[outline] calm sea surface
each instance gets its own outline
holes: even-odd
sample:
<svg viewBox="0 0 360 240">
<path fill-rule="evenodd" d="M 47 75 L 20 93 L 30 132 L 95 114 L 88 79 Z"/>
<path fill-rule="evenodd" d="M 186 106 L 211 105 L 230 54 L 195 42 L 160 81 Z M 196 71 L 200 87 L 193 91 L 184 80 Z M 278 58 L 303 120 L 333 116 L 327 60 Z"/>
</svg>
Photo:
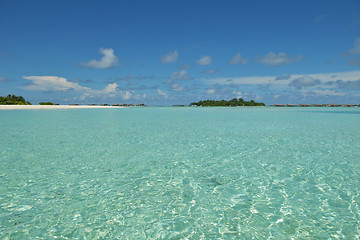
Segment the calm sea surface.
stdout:
<svg viewBox="0 0 360 240">
<path fill-rule="evenodd" d="M 358 239 L 360 235 L 360 108 L 182 108 L 151 107 L 147 108 L 39 110 L 0 110 L 0 239 L 225 239 Z"/>
</svg>

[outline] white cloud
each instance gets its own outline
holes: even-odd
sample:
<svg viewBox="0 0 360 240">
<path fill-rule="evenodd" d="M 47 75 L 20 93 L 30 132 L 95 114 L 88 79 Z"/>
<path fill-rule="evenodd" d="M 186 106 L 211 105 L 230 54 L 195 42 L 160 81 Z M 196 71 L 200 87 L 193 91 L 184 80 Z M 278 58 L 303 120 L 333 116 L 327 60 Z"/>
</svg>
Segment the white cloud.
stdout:
<svg viewBox="0 0 360 240">
<path fill-rule="evenodd" d="M 257 76 L 239 77 L 217 78 L 209 78 L 211 79 L 205 78 L 201 80 L 208 84 L 247 84 L 251 85 L 256 84 L 263 84 L 282 85 L 287 86 L 291 82 L 296 79 L 301 78 L 305 76 L 311 77 L 311 78 L 320 80 L 322 83 L 333 82 L 337 80 L 350 81 L 355 81 L 359 80 L 360 71 L 352 71 L 348 72 L 326 73 L 307 74 L 301 75 L 298 74 L 296 75 L 290 75 L 287 78 L 280 81 L 275 79 L 279 76 Z"/>
<path fill-rule="evenodd" d="M 178 58 L 179 54 L 177 50 L 175 50 L 173 51 L 168 53 L 160 58 L 160 61 L 164 63 L 170 63 L 175 62 Z"/>
<path fill-rule="evenodd" d="M 344 96 L 347 94 L 343 92 L 338 92 L 331 90 L 314 90 L 306 91 L 308 90 L 304 90 L 302 91 L 305 96 L 311 95 L 312 96 L 316 95 L 317 96 Z"/>
<path fill-rule="evenodd" d="M 210 65 L 212 63 L 212 59 L 211 56 L 204 56 L 202 57 L 196 61 L 196 64 L 201 65 Z"/>
<path fill-rule="evenodd" d="M 168 94 L 158 89 L 157 91 L 159 95 L 164 97 L 165 99 L 168 98 Z"/>
<path fill-rule="evenodd" d="M 118 85 L 115 83 L 110 83 L 112 84 L 108 84 L 103 90 L 92 90 L 92 91 L 102 94 L 114 93 L 115 92 L 118 90 Z"/>
<path fill-rule="evenodd" d="M 62 77 L 52 76 L 23 76 L 23 78 L 32 81 L 30 85 L 22 87 L 22 89 L 37 91 L 53 92 L 60 91 L 66 91 L 73 90 L 81 93 L 82 95 L 78 98 L 81 100 L 89 99 L 99 97 L 111 97 L 120 96 L 124 99 L 130 99 L 133 95 L 133 91 L 128 91 L 120 90 L 117 83 L 113 83 L 106 85 L 103 89 L 99 90 L 93 89 L 79 85 L 79 83 L 74 82 L 70 82 L 66 79 Z"/>
<path fill-rule="evenodd" d="M 203 79 L 203 81 L 209 84 L 267 84 L 271 82 L 276 77 L 272 76 L 250 76 L 248 77 L 237 77 L 221 78 L 217 78 Z M 275 81 L 277 82 L 273 82 L 276 84 L 282 83 L 282 81 Z"/>
<path fill-rule="evenodd" d="M 348 51 L 348 55 L 353 55 L 360 54 L 360 39 L 359 37 L 357 38 L 356 39 L 354 43 L 354 48 L 353 48 Z"/>
<path fill-rule="evenodd" d="M 236 95 L 237 98 L 242 98 L 243 97 L 243 93 L 239 91 L 234 91 L 233 94 Z"/>
<path fill-rule="evenodd" d="M 169 78 L 175 80 L 186 80 L 190 79 L 190 76 L 189 76 L 187 71 L 185 70 L 181 70 L 178 72 L 173 72 Z"/>
<path fill-rule="evenodd" d="M 117 84 L 118 83 L 110 83 L 112 84 L 108 84 L 104 89 L 100 90 L 90 89 L 85 92 L 80 98 L 80 99 L 85 100 L 83 99 L 88 99 L 100 97 L 113 97 L 120 96 L 122 99 L 127 100 L 132 98 L 134 94 L 134 92 L 133 91 L 125 90 L 121 90 Z"/>
<path fill-rule="evenodd" d="M 66 79 L 62 77 L 52 76 L 23 76 L 24 79 L 32 81 L 32 84 L 20 88 L 22 88 L 27 90 L 42 91 L 59 91 L 78 90 L 89 90 L 89 88 L 80 86 L 78 83 L 74 82 L 70 82 Z"/>
<path fill-rule="evenodd" d="M 304 56 L 300 55 L 296 57 L 292 58 L 290 58 L 286 53 L 282 53 L 276 54 L 272 52 L 270 52 L 258 60 L 259 63 L 263 63 L 272 66 L 277 66 L 291 63 L 295 61 L 302 60 Z"/>
<path fill-rule="evenodd" d="M 312 77 L 308 76 L 305 75 L 305 76 L 297 78 L 291 81 L 289 85 L 295 87 L 296 89 L 300 89 L 304 88 L 313 87 L 317 86 L 321 84 L 321 81 Z"/>
<path fill-rule="evenodd" d="M 243 65 L 247 63 L 248 59 L 246 58 L 242 58 L 240 53 L 236 54 L 233 58 L 230 59 L 228 63 L 230 64 L 237 65 Z"/>
<path fill-rule="evenodd" d="M 131 99 L 133 94 L 133 92 L 131 91 L 123 91 L 122 94 L 122 98 L 125 100 Z"/>
<path fill-rule="evenodd" d="M 100 48 L 100 54 L 105 55 L 99 60 L 91 60 L 88 62 L 83 62 L 79 64 L 82 66 L 92 68 L 103 69 L 110 68 L 116 66 L 118 63 L 118 57 L 114 55 L 114 50 L 111 48 L 106 49 L 104 48 Z"/>
</svg>

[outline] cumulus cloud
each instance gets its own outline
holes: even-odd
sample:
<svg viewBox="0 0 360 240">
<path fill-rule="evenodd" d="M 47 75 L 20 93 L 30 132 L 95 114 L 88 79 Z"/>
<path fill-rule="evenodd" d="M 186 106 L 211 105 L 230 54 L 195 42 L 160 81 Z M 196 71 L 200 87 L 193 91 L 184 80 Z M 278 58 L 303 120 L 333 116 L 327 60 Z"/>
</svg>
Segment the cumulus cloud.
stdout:
<svg viewBox="0 0 360 240">
<path fill-rule="evenodd" d="M 228 64 L 239 65 L 243 65 L 247 63 L 248 59 L 246 58 L 242 58 L 240 53 L 237 53 L 234 57 L 229 60 Z"/>
<path fill-rule="evenodd" d="M 69 82 L 66 78 L 55 76 L 24 76 L 23 78 L 32 82 L 29 85 L 22 87 L 23 89 L 35 91 L 53 92 L 62 91 L 68 91 L 72 90 L 81 93 L 81 95 L 78 99 L 82 100 L 94 98 L 99 97 L 112 97 L 119 96 L 124 99 L 128 99 L 132 97 L 133 93 L 132 91 L 127 91 L 119 89 L 119 86 L 115 83 L 111 83 L 107 85 L 102 89 L 98 90 L 85 87 L 81 86 L 78 82 Z"/>
<path fill-rule="evenodd" d="M 319 79 L 315 79 L 309 76 L 305 76 L 292 80 L 289 85 L 290 86 L 292 86 L 297 89 L 307 88 L 309 87 L 313 87 L 321 84 L 321 81 Z"/>
<path fill-rule="evenodd" d="M 84 100 L 88 98 L 94 98 L 104 96 L 109 97 L 113 97 L 116 95 L 123 95 L 125 91 L 121 91 L 116 83 L 112 83 L 105 86 L 105 88 L 101 90 L 98 90 L 87 88 L 80 98 L 82 100 Z"/>
<path fill-rule="evenodd" d="M 190 77 L 187 71 L 185 70 L 181 70 L 178 72 L 173 72 L 170 76 L 169 78 L 175 80 L 186 80 L 190 79 Z"/>
<path fill-rule="evenodd" d="M 122 94 L 122 98 L 125 100 L 128 100 L 132 98 L 134 92 L 132 91 L 124 91 L 120 94 Z"/>
<path fill-rule="evenodd" d="M 201 65 L 210 65 L 212 63 L 212 59 L 211 56 L 204 56 L 202 57 L 196 61 L 196 64 Z"/>
<path fill-rule="evenodd" d="M 239 91 L 234 91 L 233 94 L 238 98 L 242 98 L 243 97 L 243 93 Z"/>
<path fill-rule="evenodd" d="M 159 95 L 164 97 L 165 99 L 168 98 L 168 94 L 158 89 L 157 91 Z"/>
<path fill-rule="evenodd" d="M 118 57 L 114 55 L 114 50 L 111 48 L 106 49 L 104 48 L 100 48 L 99 52 L 104 56 L 99 60 L 91 60 L 87 62 L 81 62 L 80 65 L 84 67 L 100 69 L 104 69 L 111 68 L 117 66 L 118 62 Z"/>
<path fill-rule="evenodd" d="M 350 49 L 347 53 L 349 54 L 347 55 L 353 55 L 360 54 L 360 39 L 359 37 L 357 38 L 356 39 L 354 43 L 354 48 Z"/>
<path fill-rule="evenodd" d="M 350 90 L 360 90 L 360 78 L 359 80 L 353 81 L 348 81 L 338 80 L 334 83 L 336 84 L 338 88 Z"/>
<path fill-rule="evenodd" d="M 177 50 L 175 50 L 173 51 L 168 53 L 160 58 L 160 61 L 163 63 L 170 63 L 175 62 L 178 58 L 179 54 Z"/>
<path fill-rule="evenodd" d="M 291 63 L 295 61 L 302 60 L 304 56 L 300 55 L 293 58 L 289 57 L 286 53 L 282 53 L 276 54 L 272 52 L 270 52 L 258 60 L 258 62 L 272 66 L 276 66 L 283 65 Z"/>
<path fill-rule="evenodd" d="M 32 81 L 30 85 L 22 87 L 22 88 L 27 90 L 42 91 L 48 92 L 51 91 L 59 91 L 78 90 L 89 90 L 89 88 L 80 86 L 79 83 L 75 82 L 71 82 L 66 79 L 62 77 L 52 76 L 23 76 L 24 79 Z"/>
</svg>

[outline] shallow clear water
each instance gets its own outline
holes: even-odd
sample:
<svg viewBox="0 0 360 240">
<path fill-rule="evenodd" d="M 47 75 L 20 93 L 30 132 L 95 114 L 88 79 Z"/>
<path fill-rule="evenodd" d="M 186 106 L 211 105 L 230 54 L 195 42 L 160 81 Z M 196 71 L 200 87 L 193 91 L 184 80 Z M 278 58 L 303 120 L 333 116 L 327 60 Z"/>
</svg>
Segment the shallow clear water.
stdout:
<svg viewBox="0 0 360 240">
<path fill-rule="evenodd" d="M 0 111 L 0 239 L 6 239 L 77 239 L 238 239 L 355 239 L 360 237 L 360 108 L 160 108 L 37 110 L 14 110 Z"/>
</svg>

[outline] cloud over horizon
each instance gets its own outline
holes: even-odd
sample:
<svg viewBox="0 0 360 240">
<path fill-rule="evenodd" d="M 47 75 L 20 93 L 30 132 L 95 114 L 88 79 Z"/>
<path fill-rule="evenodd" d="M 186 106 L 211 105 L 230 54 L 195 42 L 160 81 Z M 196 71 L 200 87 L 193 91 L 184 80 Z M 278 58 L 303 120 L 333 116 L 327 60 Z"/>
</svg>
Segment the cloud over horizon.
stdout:
<svg viewBox="0 0 360 240">
<path fill-rule="evenodd" d="M 52 76 L 24 76 L 21 78 L 32 81 L 30 85 L 25 86 L 21 87 L 23 89 L 35 91 L 53 92 L 60 91 L 78 90 L 79 91 L 89 90 L 89 88 L 80 86 L 79 83 L 75 82 L 71 82 L 66 79 L 62 77 Z"/>
<path fill-rule="evenodd" d="M 23 76 L 24 79 L 32 81 L 30 85 L 21 87 L 22 89 L 34 91 L 53 92 L 58 92 L 75 91 L 82 95 L 76 98 L 82 100 L 95 98 L 100 97 L 113 97 L 118 96 L 125 100 L 129 99 L 133 96 L 134 92 L 130 90 L 121 90 L 117 84 L 118 83 L 111 83 L 107 85 L 102 89 L 99 90 L 81 86 L 78 82 L 69 82 L 66 78 L 55 76 Z"/>
<path fill-rule="evenodd" d="M 114 55 L 114 50 L 111 48 L 100 48 L 99 52 L 104 56 L 99 60 L 91 60 L 87 62 L 81 62 L 80 65 L 84 67 L 90 68 L 101 69 L 105 69 L 114 67 L 118 65 L 118 57 Z"/>
<path fill-rule="evenodd" d="M 314 79 L 313 77 L 307 76 L 302 76 L 304 77 L 297 78 L 291 81 L 289 85 L 289 86 L 293 86 L 294 88 L 299 90 L 303 88 L 313 87 L 321 84 L 321 81 L 318 79 Z"/>
<path fill-rule="evenodd" d="M 163 96 L 166 100 L 168 98 L 168 94 L 164 92 L 159 89 L 157 89 L 157 91 L 158 95 Z"/>
</svg>

